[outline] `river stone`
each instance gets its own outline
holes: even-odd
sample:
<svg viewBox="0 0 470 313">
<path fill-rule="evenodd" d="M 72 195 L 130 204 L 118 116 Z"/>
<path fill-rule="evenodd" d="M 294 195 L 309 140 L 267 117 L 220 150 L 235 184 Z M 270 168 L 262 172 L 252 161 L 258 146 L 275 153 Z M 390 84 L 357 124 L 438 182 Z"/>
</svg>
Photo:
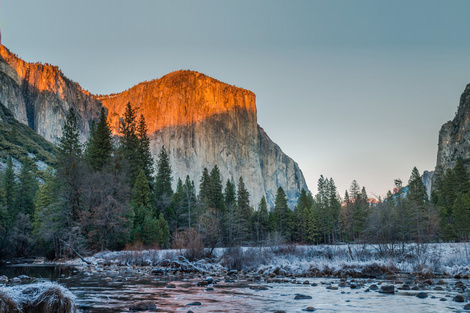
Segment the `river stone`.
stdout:
<svg viewBox="0 0 470 313">
<path fill-rule="evenodd" d="M 197 286 L 206 286 L 210 284 L 208 281 L 199 281 L 198 283 L 197 281 Z"/>
<path fill-rule="evenodd" d="M 203 304 L 201 302 L 197 301 L 196 302 L 192 302 L 188 304 L 185 305 L 189 306 L 200 306 Z"/>
<path fill-rule="evenodd" d="M 393 294 L 395 293 L 395 289 L 394 285 L 384 285 L 383 287 L 382 285 L 379 292 L 382 293 L 389 294 Z"/>
<path fill-rule="evenodd" d="M 300 294 L 296 294 L 294 298 L 296 300 L 301 300 L 312 299 L 312 297 L 307 295 Z"/>
<path fill-rule="evenodd" d="M 138 302 L 129 308 L 130 311 L 141 311 L 156 310 L 156 304 L 151 301 L 140 301 L 142 302 Z"/>
<path fill-rule="evenodd" d="M 378 290 L 378 286 L 375 284 L 371 284 L 369 288 L 371 290 Z"/>
<path fill-rule="evenodd" d="M 21 283 L 21 279 L 17 277 L 15 277 L 11 280 L 13 284 L 20 284 Z"/>
<path fill-rule="evenodd" d="M 421 299 L 427 298 L 428 296 L 428 294 L 424 292 L 421 292 L 419 293 L 415 296 Z"/>
<path fill-rule="evenodd" d="M 439 301 L 447 301 L 447 299 L 443 297 L 442 299 L 441 297 Z"/>
<path fill-rule="evenodd" d="M 461 295 L 456 295 L 453 299 L 453 301 L 458 302 L 464 302 L 465 300 L 465 298 Z"/>
<path fill-rule="evenodd" d="M 316 311 L 315 310 L 315 308 L 310 306 L 306 308 L 305 311 L 310 312 Z"/>
<path fill-rule="evenodd" d="M 0 277 L 0 283 L 7 283 L 8 281 L 8 277 L 4 275 L 3 275 L 1 276 Z"/>
<path fill-rule="evenodd" d="M 407 284 L 403 284 L 405 285 L 402 285 L 401 289 L 402 287 L 402 290 L 410 290 L 411 289 L 409 285 Z"/>
<path fill-rule="evenodd" d="M 468 305 L 467 303 L 464 307 L 464 310 L 470 310 L 470 303 Z"/>
</svg>

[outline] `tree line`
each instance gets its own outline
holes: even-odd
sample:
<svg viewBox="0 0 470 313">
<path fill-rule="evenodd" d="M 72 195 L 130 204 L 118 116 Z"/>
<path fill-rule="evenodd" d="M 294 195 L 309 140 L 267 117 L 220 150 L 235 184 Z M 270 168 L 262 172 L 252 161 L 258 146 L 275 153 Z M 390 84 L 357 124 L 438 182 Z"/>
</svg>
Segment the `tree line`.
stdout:
<svg viewBox="0 0 470 313">
<path fill-rule="evenodd" d="M 459 160 L 455 168 L 438 174 L 430 202 L 418 170 L 414 167 L 407 186 L 403 188 L 401 179 L 395 180 L 395 193 L 389 192 L 384 200 L 372 204 L 365 189 L 354 180 L 342 199 L 333 179 L 321 176 L 318 181 L 316 196 L 302 189 L 295 208 L 288 208 L 286 195 L 282 187 L 277 190 L 274 207 L 269 208 L 264 197 L 254 206 L 249 200 L 249 192 L 242 177 L 223 182 L 217 164 L 210 169 L 203 168 L 198 191 L 191 177 L 176 180 L 174 191 L 172 172 L 168 154 L 163 146 L 155 164 L 152 158 L 146 123 L 143 116 L 137 117 L 133 108 L 128 103 L 120 126 L 121 135 L 117 140 L 113 137 L 103 109 L 97 122 L 92 125 L 89 137 L 85 144 L 80 143 L 76 117 L 72 109 L 68 114 L 59 144 L 54 168 L 49 168 L 39 183 L 32 161 L 25 159 L 19 173 L 15 175 L 11 156 L 7 161 L 7 168 L 0 181 L 0 251 L 2 257 L 16 257 L 34 255 L 44 255 L 50 258 L 72 257 L 75 253 L 138 248 L 154 248 L 185 247 L 196 239 L 212 251 L 216 246 L 266 245 L 284 242 L 310 244 L 334 244 L 346 242 L 397 243 L 445 240 L 467 240 L 469 235 L 470 183 L 463 162 Z"/>
</svg>

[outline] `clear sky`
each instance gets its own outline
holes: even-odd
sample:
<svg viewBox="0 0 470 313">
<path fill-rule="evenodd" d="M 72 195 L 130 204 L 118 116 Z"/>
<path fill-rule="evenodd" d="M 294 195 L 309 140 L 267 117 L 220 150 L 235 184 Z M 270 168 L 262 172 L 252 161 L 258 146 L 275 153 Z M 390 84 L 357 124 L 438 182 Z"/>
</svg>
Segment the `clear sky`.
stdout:
<svg viewBox="0 0 470 313">
<path fill-rule="evenodd" d="M 46 62 L 59 66 L 67 76 L 94 94 L 105 94 L 122 91 L 142 81 L 158 78 L 174 70 L 193 69 L 233 85 L 252 90 L 257 96 L 258 122 L 281 148 L 299 164 L 313 193 L 319 176 L 333 177 L 342 196 L 354 178 L 372 194 L 383 195 L 393 187 L 393 179 L 398 178 L 408 181 L 413 165 L 421 171 L 434 169 L 436 160 L 438 132 L 442 124 L 454 117 L 462 91 L 470 80 L 470 0 L 381 1 L 377 0 L 280 1 L 274 0 L 214 1 L 100 0 L 65 1 L 61 0 L 2 0 L 0 16 L 2 43 L 25 60 Z"/>
</svg>

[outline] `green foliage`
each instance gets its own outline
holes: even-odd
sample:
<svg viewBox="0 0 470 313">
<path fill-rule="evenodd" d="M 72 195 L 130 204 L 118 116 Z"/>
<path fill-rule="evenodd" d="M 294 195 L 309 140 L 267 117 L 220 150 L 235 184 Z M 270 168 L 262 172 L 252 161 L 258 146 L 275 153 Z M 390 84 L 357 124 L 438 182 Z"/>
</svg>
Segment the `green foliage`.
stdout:
<svg viewBox="0 0 470 313">
<path fill-rule="evenodd" d="M 340 201 L 335 184 L 332 178 L 324 178 L 322 174 L 318 181 L 318 192 L 315 197 L 314 210 L 317 221 L 318 235 L 318 241 L 334 245 L 339 235 L 339 215 L 341 206 Z M 355 186 L 359 191 L 359 187 L 354 180 Z M 357 195 L 357 191 L 354 188 L 353 193 Z"/>
<path fill-rule="evenodd" d="M 467 241 L 470 237 L 470 191 L 464 194 L 460 194 L 455 201 L 452 209 L 455 233 L 456 237 L 460 240 Z"/>
<path fill-rule="evenodd" d="M 154 171 L 153 166 L 153 159 L 150 150 L 150 142 L 147 133 L 147 128 L 144 116 L 141 114 L 139 121 L 137 129 L 138 147 L 138 161 L 140 168 L 144 170 L 146 177 L 152 187 L 153 185 L 154 178 L 153 175 Z M 171 177 L 171 171 L 170 174 Z"/>
<path fill-rule="evenodd" d="M 209 173 L 207 168 L 204 168 L 203 171 L 200 181 L 199 198 L 199 200 L 200 204 L 206 208 L 208 208 L 210 204 L 210 199 L 211 181 Z"/>
<path fill-rule="evenodd" d="M 282 187 L 279 187 L 277 191 L 275 201 L 275 205 L 271 215 L 269 216 L 271 230 L 280 234 L 285 240 L 292 241 L 294 235 L 295 220 L 295 216 L 293 211 L 291 211 L 287 204 L 287 198 L 285 193 Z"/>
<path fill-rule="evenodd" d="M 297 231 L 298 233 L 296 239 L 304 243 L 308 243 L 312 244 L 317 242 L 319 233 L 318 226 L 317 216 L 316 212 L 314 208 L 314 204 L 313 197 L 302 188 L 297 204 L 296 210 L 297 220 Z"/>
<path fill-rule="evenodd" d="M 15 179 L 15 175 L 14 173 L 12 159 L 10 155 L 7 160 L 7 167 L 4 174 L 3 179 L 3 187 L 5 191 L 5 202 L 7 213 L 8 218 L 7 220 L 9 225 L 15 221 L 17 213 L 18 213 L 15 207 L 15 197 L 17 186 Z"/>
<path fill-rule="evenodd" d="M 157 164 L 157 171 L 155 187 L 155 193 L 157 200 L 159 208 L 161 211 L 165 209 L 169 206 L 173 192 L 171 184 L 172 180 L 172 172 L 169 161 L 169 158 L 165 148 L 162 147 Z"/>
<path fill-rule="evenodd" d="M 23 164 L 21 171 L 18 177 L 18 189 L 15 202 L 17 211 L 22 213 L 26 215 L 27 214 L 32 217 L 34 210 L 34 198 L 36 193 L 38 189 L 38 183 L 29 162 L 25 161 Z"/>
<path fill-rule="evenodd" d="M 121 154 L 124 164 L 124 166 L 128 172 L 128 183 L 132 185 L 135 181 L 142 167 L 140 163 L 139 150 L 139 142 L 137 132 L 137 128 L 135 112 L 129 103 L 127 103 L 126 108 L 120 130 L 122 136 L 120 138 L 119 153 Z"/>
<path fill-rule="evenodd" d="M 55 162 L 54 154 L 57 152 L 57 148 L 52 144 L 36 133 L 28 126 L 18 122 L 7 108 L 0 103 L 0 120 L 2 121 L 0 124 L 0 158 L 6 158 L 8 155 L 17 160 L 21 160 L 30 157 L 30 153 L 34 155 L 34 160 L 44 162 L 48 165 L 52 166 Z"/>
<path fill-rule="evenodd" d="M 67 161 L 67 159 L 71 157 L 80 156 L 82 152 L 82 147 L 80 143 L 79 136 L 79 131 L 77 122 L 77 118 L 75 114 L 73 109 L 70 109 L 66 117 L 65 123 L 63 127 L 62 136 L 59 141 L 58 148 L 58 162 Z"/>
<path fill-rule="evenodd" d="M 95 171 L 100 171 L 104 167 L 110 163 L 113 151 L 112 136 L 111 131 L 107 122 L 106 118 L 106 114 L 104 108 L 102 108 L 100 114 L 99 120 L 97 124 L 91 129 L 89 138 L 86 146 L 85 157 L 87 162 L 91 167 Z"/>
<path fill-rule="evenodd" d="M 224 212 L 225 210 L 224 196 L 222 190 L 223 188 L 219 169 L 216 164 L 210 172 L 209 189 L 209 207 L 217 209 L 220 212 Z"/>
</svg>

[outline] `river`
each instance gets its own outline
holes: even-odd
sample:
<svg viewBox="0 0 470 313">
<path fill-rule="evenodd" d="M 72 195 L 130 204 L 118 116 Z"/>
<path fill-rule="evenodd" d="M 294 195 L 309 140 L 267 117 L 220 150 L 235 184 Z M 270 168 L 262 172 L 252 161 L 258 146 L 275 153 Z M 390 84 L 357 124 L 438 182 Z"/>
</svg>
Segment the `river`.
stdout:
<svg viewBox="0 0 470 313">
<path fill-rule="evenodd" d="M 456 312 L 468 312 L 463 309 L 465 304 L 452 301 L 457 292 L 454 287 L 456 280 L 452 279 L 445 280 L 446 284 L 442 286 L 442 290 L 434 290 L 435 285 L 429 286 L 427 290 L 397 290 L 395 294 L 384 294 L 367 289 L 372 284 L 391 284 L 391 281 L 356 279 L 353 284 L 358 288 L 338 287 L 340 279 L 324 278 L 308 278 L 309 284 L 304 284 L 306 278 L 277 283 L 270 283 L 241 280 L 226 281 L 222 279 L 213 285 L 203 286 L 195 285 L 201 278 L 186 276 L 178 277 L 172 276 L 156 276 L 140 275 L 137 269 L 133 274 L 121 275 L 116 272 L 89 273 L 77 270 L 73 267 L 49 266 L 13 265 L 0 267 L 0 275 L 5 275 L 11 279 L 20 275 L 27 275 L 31 277 L 55 281 L 65 286 L 75 294 L 80 312 L 94 313 L 109 312 L 128 312 L 131 305 L 144 300 L 150 300 L 155 303 L 159 312 L 187 312 L 191 309 L 194 313 L 213 312 L 273 312 L 277 311 L 294 312 L 305 312 L 308 307 L 314 307 L 316 312 L 425 312 L 429 313 Z M 296 294 L 310 296 L 312 299 L 294 300 Z M 424 299 L 416 298 L 417 293 L 425 291 L 429 297 Z M 187 305 L 198 301 L 202 305 Z M 470 293 L 466 292 L 462 294 L 468 299 Z M 464 285 L 468 285 L 468 280 L 463 280 Z"/>
</svg>

